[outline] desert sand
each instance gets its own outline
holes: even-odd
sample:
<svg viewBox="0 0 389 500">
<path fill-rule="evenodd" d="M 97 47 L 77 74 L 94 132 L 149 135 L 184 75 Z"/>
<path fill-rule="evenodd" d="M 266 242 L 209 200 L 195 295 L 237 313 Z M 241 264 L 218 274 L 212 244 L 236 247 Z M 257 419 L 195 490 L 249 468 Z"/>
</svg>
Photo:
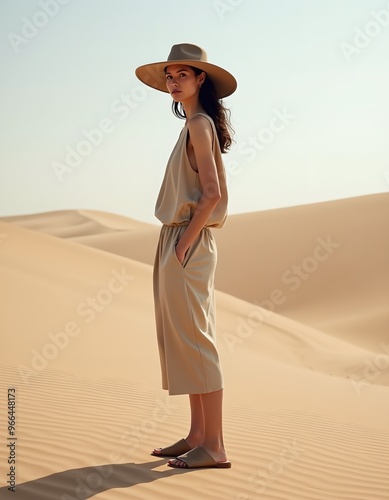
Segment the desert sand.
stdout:
<svg viewBox="0 0 389 500">
<path fill-rule="evenodd" d="M 218 242 L 217 299 L 218 344 L 225 378 L 224 432 L 228 457 L 233 463 L 230 470 L 179 470 L 166 467 L 167 460 L 149 455 L 153 447 L 164 446 L 185 436 L 189 417 L 187 396 L 169 396 L 161 389 L 152 295 L 152 264 L 160 226 L 92 210 L 66 211 L 1 218 L 0 223 L 1 325 L 0 392 L 0 499 L 36 500 L 207 499 L 256 500 L 389 500 L 389 194 L 379 194 L 315 204 L 230 216 L 223 230 L 213 230 Z M 7 420 L 15 418 L 14 436 Z M 16 494 L 9 491 L 15 478 Z"/>
</svg>

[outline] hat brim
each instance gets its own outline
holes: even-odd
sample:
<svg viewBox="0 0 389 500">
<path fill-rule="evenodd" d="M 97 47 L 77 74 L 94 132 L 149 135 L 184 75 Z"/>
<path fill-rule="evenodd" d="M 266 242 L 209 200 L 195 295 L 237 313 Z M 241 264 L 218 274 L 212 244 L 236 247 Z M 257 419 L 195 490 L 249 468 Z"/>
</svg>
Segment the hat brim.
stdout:
<svg viewBox="0 0 389 500">
<path fill-rule="evenodd" d="M 166 66 L 177 64 L 188 65 L 199 69 L 206 72 L 208 77 L 211 79 L 214 85 L 216 93 L 219 99 L 229 96 L 237 89 L 237 82 L 232 74 L 220 67 L 207 62 L 180 59 L 153 63 L 140 66 L 134 71 L 138 79 L 148 86 L 157 90 L 168 93 L 166 85 L 166 79 L 164 70 Z"/>
</svg>

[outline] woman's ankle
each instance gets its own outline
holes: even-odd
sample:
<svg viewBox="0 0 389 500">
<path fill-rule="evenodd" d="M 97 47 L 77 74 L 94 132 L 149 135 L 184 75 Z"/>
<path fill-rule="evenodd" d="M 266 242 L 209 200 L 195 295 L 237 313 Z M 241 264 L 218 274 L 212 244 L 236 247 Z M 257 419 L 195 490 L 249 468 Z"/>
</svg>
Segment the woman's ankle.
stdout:
<svg viewBox="0 0 389 500">
<path fill-rule="evenodd" d="M 187 441 L 188 445 L 192 447 L 193 448 L 197 446 L 201 445 L 204 439 L 204 434 L 200 432 L 196 431 L 190 431 L 186 439 L 185 440 Z"/>
</svg>

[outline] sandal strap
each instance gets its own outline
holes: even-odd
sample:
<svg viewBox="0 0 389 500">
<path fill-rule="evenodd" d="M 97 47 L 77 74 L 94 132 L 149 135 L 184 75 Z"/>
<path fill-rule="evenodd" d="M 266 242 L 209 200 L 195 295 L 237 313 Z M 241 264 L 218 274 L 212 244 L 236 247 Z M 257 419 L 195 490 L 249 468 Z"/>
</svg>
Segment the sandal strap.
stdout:
<svg viewBox="0 0 389 500">
<path fill-rule="evenodd" d="M 185 439 L 182 439 L 167 447 L 163 448 L 161 448 L 161 452 L 157 454 L 157 453 L 153 455 L 157 456 L 168 456 L 175 457 L 187 452 L 191 449 Z"/>
<path fill-rule="evenodd" d="M 177 457 L 177 459 L 182 461 L 187 464 L 188 468 L 205 467 L 212 467 L 217 465 L 217 463 L 209 453 L 202 447 L 199 446 L 188 452 Z"/>
</svg>

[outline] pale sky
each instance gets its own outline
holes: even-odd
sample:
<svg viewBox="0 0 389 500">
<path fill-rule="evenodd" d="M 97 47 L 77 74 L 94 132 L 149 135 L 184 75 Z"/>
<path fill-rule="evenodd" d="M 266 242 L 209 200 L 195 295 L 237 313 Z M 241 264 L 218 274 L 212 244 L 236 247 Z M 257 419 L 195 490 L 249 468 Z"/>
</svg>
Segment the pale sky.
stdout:
<svg viewBox="0 0 389 500">
<path fill-rule="evenodd" d="M 25 214 L 68 209 L 93 209 L 122 214 L 142 221 L 158 223 L 154 216 L 154 206 L 167 161 L 184 122 L 171 115 L 171 96 L 146 87 L 135 78 L 134 70 L 139 65 L 166 59 L 173 44 L 184 42 L 200 45 L 207 50 L 209 61 L 232 71 L 238 82 L 238 90 L 224 102 L 231 109 L 236 143 L 224 159 L 229 181 L 229 213 L 239 213 L 389 191 L 388 131 L 389 127 L 389 1 L 375 0 L 64 0 L 1 0 L 0 7 L 0 110 L 0 216 Z"/>
</svg>

